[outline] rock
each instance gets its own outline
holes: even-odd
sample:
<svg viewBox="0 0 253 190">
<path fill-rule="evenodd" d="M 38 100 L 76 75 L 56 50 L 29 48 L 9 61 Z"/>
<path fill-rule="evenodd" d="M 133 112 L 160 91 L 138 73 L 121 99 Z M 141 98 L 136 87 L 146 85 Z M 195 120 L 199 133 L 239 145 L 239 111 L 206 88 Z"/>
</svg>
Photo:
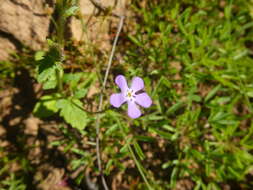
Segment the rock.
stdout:
<svg viewBox="0 0 253 190">
<path fill-rule="evenodd" d="M 94 6 L 94 3 L 97 4 L 101 5 L 101 7 L 111 9 L 113 13 L 118 14 L 116 15 L 121 15 L 124 11 L 125 10 L 126 0 L 109 0 L 111 1 L 105 0 L 80 0 L 79 5 L 80 3 L 80 9 L 82 14 L 85 15 L 91 15 L 98 11 L 97 7 Z"/>
<path fill-rule="evenodd" d="M 55 0 L 2 0 L 0 4 L 0 11 L 1 15 L 0 20 L 0 60 L 7 60 L 9 53 L 18 50 L 22 47 L 22 44 L 33 50 L 38 50 L 42 48 L 46 41 L 46 37 L 49 37 L 50 18 L 55 4 Z M 70 19 L 70 29 L 71 37 L 75 40 L 91 43 L 101 50 L 111 50 L 111 43 L 115 36 L 118 19 L 111 17 L 109 12 L 106 16 L 100 16 L 100 10 L 89 0 L 79 0 L 80 8 L 80 13 L 78 18 L 74 17 Z M 102 7 L 106 7 L 114 13 L 119 15 L 122 14 L 125 9 L 126 0 L 92 0 L 101 3 Z M 112 33 L 111 28 L 115 28 Z"/>
<path fill-rule="evenodd" d="M 9 54 L 9 50 L 15 50 L 14 46 L 18 47 L 15 41 L 23 44 L 34 50 L 40 49 L 43 45 L 49 33 L 50 17 L 47 13 L 49 9 L 46 2 L 51 2 L 47 0 L 5 0 L 1 1 L 0 8 L 1 15 L 0 20 L 0 47 L 1 55 L 0 59 L 5 59 L 7 54 Z M 3 47 L 7 47 L 6 50 L 2 51 Z M 9 38 L 12 38 L 11 42 L 15 44 L 10 43 Z M 1 43 L 3 40 L 4 44 Z"/>
<path fill-rule="evenodd" d="M 96 15 L 99 11 L 92 3 L 90 0 L 80 0 L 80 19 L 74 18 L 71 19 L 70 28 L 71 33 L 74 40 L 81 41 L 89 43 L 91 42 L 94 45 L 99 49 L 102 50 L 110 50 L 111 48 L 111 41 L 114 37 L 115 36 L 110 36 L 109 32 L 111 24 L 111 23 L 116 20 L 108 16 L 109 17 L 103 16 L 96 16 Z M 115 0 L 108 1 L 108 0 L 95 0 L 93 1 L 99 2 L 104 7 L 112 8 L 112 11 L 117 14 L 122 14 L 123 11 L 125 6 L 125 0 L 121 1 Z"/>
<path fill-rule="evenodd" d="M 14 52 L 16 49 L 15 45 L 8 40 L 8 39 L 0 37 L 0 61 L 3 60 L 7 60 L 7 57 L 8 59 L 10 53 Z"/>
<path fill-rule="evenodd" d="M 103 21 L 103 20 L 96 17 L 92 17 L 89 19 L 89 23 L 84 23 L 88 25 L 84 26 L 83 27 L 81 20 L 74 18 L 71 19 L 70 27 L 73 40 L 85 42 L 86 44 L 90 44 L 91 43 L 101 50 L 106 50 L 110 49 L 111 45 L 110 44 L 110 37 L 108 33 L 109 31 L 109 24 L 107 21 Z M 83 16 L 84 21 L 87 22 L 88 18 L 88 16 Z"/>
</svg>

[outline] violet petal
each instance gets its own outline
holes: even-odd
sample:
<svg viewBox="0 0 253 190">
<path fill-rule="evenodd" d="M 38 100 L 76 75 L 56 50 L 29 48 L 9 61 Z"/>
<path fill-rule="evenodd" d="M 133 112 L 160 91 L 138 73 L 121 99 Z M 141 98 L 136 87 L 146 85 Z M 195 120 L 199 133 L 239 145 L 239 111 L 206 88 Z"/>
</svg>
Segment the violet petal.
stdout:
<svg viewBox="0 0 253 190">
<path fill-rule="evenodd" d="M 147 108 L 151 106 L 152 102 L 151 98 L 149 97 L 147 93 L 143 93 L 136 95 L 136 98 L 135 99 L 136 103 L 145 108 Z"/>
<path fill-rule="evenodd" d="M 128 88 L 127 82 L 124 76 L 123 75 L 119 75 L 115 78 L 115 82 L 121 90 L 123 92 L 125 92 Z"/>
<path fill-rule="evenodd" d="M 138 107 L 134 102 L 128 101 L 128 116 L 134 119 L 140 117 L 141 116 L 141 112 Z"/>
<path fill-rule="evenodd" d="M 144 84 L 143 80 L 139 77 L 135 77 L 132 79 L 131 88 L 134 92 L 136 92 L 143 89 L 144 88 Z"/>
<path fill-rule="evenodd" d="M 122 93 L 118 93 L 116 94 L 112 94 L 110 97 L 110 104 L 115 107 L 118 108 L 123 104 L 126 100 L 123 94 Z"/>
</svg>

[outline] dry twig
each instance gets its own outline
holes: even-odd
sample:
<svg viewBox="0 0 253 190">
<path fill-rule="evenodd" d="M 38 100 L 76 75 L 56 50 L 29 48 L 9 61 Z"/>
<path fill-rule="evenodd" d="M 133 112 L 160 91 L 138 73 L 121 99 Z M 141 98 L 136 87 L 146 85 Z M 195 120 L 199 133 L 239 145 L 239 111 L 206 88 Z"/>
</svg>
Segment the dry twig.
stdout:
<svg viewBox="0 0 253 190">
<path fill-rule="evenodd" d="M 125 16 L 120 16 L 120 21 L 118 27 L 117 33 L 113 43 L 113 45 L 110 56 L 106 71 L 102 86 L 99 103 L 98 110 L 98 112 L 101 112 L 103 103 L 103 97 L 106 84 L 109 72 L 111 67 L 112 61 L 115 51 L 118 39 L 123 26 Z M 105 190 L 108 190 L 108 187 L 106 181 L 104 177 L 101 161 L 100 150 L 100 144 L 99 140 L 100 128 L 100 114 L 98 114 L 96 118 L 96 145 L 97 163 L 98 167 L 101 177 L 103 185 Z"/>
<path fill-rule="evenodd" d="M 99 0 L 90 0 L 95 7 L 100 10 L 104 12 L 109 12 L 107 11 L 111 8 L 107 7 L 106 7 L 99 2 Z M 120 15 L 112 11 L 110 14 L 113 16 L 120 18 L 123 16 L 121 15 Z"/>
</svg>

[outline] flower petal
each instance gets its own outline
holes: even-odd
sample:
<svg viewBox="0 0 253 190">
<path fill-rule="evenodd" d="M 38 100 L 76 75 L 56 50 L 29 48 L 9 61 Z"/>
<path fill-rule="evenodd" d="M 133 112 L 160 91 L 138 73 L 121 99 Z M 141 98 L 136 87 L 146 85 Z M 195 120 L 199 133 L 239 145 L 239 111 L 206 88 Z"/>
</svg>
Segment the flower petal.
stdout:
<svg viewBox="0 0 253 190">
<path fill-rule="evenodd" d="M 134 92 L 136 92 L 143 89 L 144 88 L 144 84 L 143 80 L 139 77 L 135 77 L 132 79 L 131 88 Z"/>
<path fill-rule="evenodd" d="M 147 93 L 142 93 L 137 95 L 136 96 L 135 101 L 141 106 L 145 108 L 147 108 L 151 106 L 152 102 L 151 98 L 149 97 Z"/>
<path fill-rule="evenodd" d="M 124 76 L 123 75 L 119 75 L 115 78 L 115 82 L 121 90 L 123 92 L 125 92 L 128 88 L 127 82 Z"/>
<path fill-rule="evenodd" d="M 140 117 L 141 116 L 141 112 L 138 107 L 134 102 L 128 101 L 128 116 L 134 119 Z"/>
<path fill-rule="evenodd" d="M 112 94 L 110 97 L 110 104 L 115 107 L 118 108 L 126 101 L 125 97 L 121 94 L 123 93 L 119 93 L 115 94 Z"/>
</svg>

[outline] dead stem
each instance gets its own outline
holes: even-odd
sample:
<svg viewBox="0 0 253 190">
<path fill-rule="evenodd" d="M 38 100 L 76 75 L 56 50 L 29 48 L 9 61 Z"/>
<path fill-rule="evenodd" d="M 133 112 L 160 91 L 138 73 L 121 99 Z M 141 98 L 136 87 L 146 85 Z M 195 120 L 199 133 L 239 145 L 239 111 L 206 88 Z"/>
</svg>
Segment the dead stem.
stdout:
<svg viewBox="0 0 253 190">
<path fill-rule="evenodd" d="M 111 67 L 112 61 L 115 51 L 117 42 L 121 31 L 123 26 L 125 16 L 120 16 L 120 21 L 118 27 L 117 33 L 113 43 L 113 45 L 109 60 L 106 71 L 100 95 L 99 105 L 98 108 L 98 112 L 101 112 L 102 108 L 103 100 L 103 96 L 107 80 L 109 72 Z M 102 167 L 101 162 L 99 139 L 100 129 L 100 114 L 98 114 L 96 118 L 96 145 L 97 163 L 98 167 L 102 181 L 103 185 L 105 190 L 108 190 L 108 187 L 105 179 L 104 176 Z"/>
</svg>

